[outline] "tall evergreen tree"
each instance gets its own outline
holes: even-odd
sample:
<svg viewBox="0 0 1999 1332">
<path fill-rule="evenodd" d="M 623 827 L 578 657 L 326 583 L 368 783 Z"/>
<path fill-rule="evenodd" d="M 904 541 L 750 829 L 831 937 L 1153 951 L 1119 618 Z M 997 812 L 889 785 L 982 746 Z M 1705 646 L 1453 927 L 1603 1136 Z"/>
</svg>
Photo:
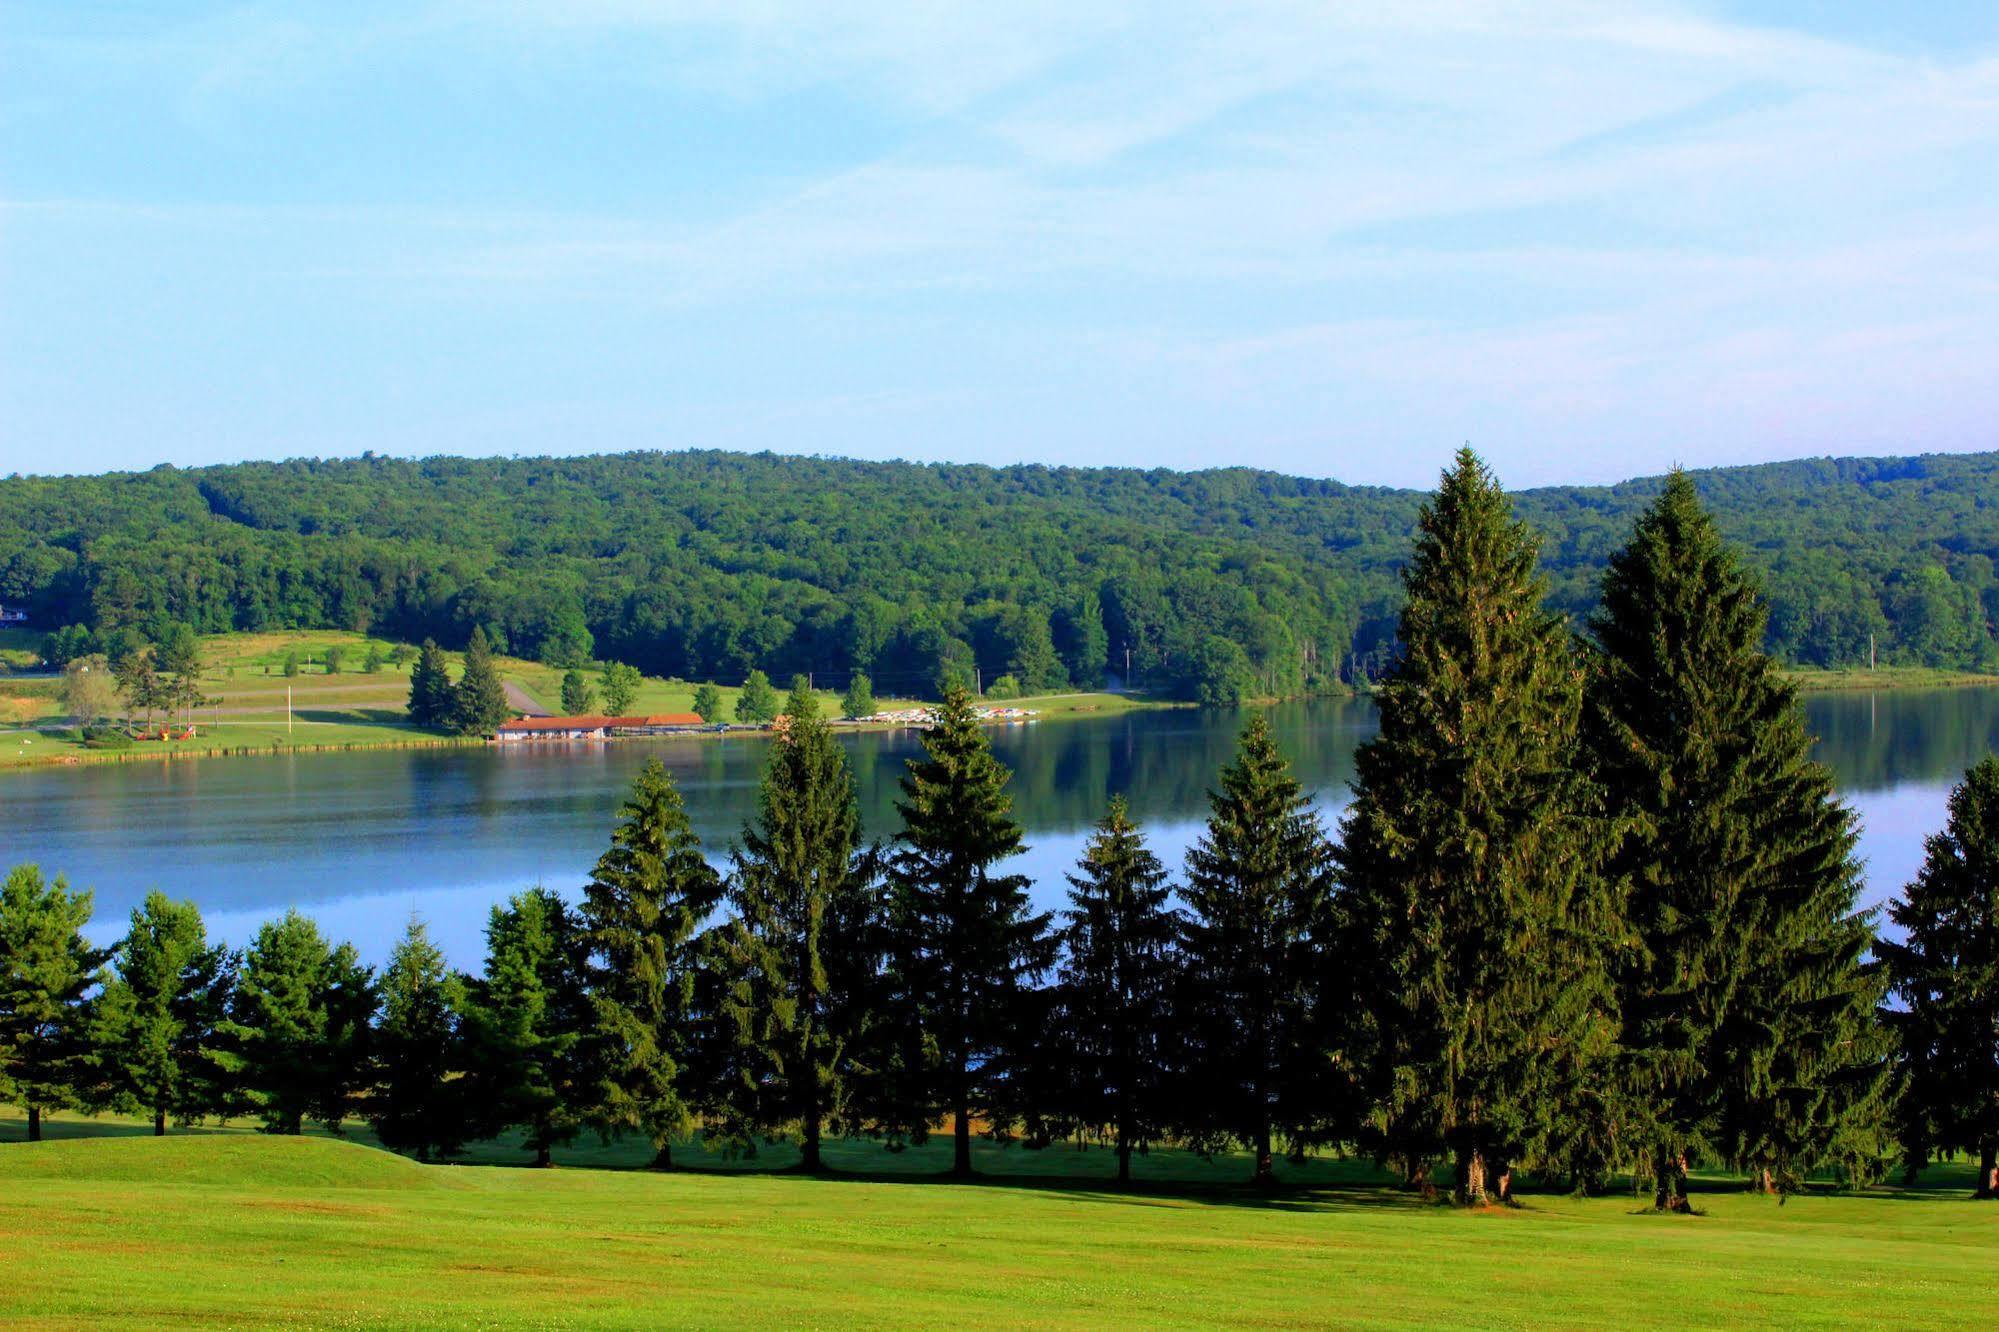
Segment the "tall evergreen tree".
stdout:
<svg viewBox="0 0 1999 1332">
<path fill-rule="evenodd" d="M 491 911 L 487 932 L 488 950 L 484 975 L 474 984 L 467 1010 L 472 1073 L 466 1091 L 476 1109 L 473 1128 L 488 1135 L 508 1126 L 524 1129 L 523 1147 L 534 1154 L 535 1166 L 550 1166 L 553 1146 L 574 1139 L 593 1106 L 599 1078 L 593 1065 L 592 1010 L 585 983 L 590 942 L 579 918 L 554 893 L 539 887 L 523 891 Z"/>
<path fill-rule="evenodd" d="M 1180 923 L 1171 905 L 1166 868 L 1148 847 L 1121 797 L 1114 797 L 1086 845 L 1071 884 L 1061 935 L 1063 958 L 1058 980 L 1057 1047 L 1061 1052 L 1066 1109 L 1083 1123 L 1111 1129 L 1120 1182 L 1129 1182 L 1131 1153 L 1154 1139 L 1168 1120 L 1172 1006 Z"/>
<path fill-rule="evenodd" d="M 843 715 L 850 720 L 872 716 L 877 709 L 871 679 L 865 672 L 855 671 L 842 700 Z"/>
<path fill-rule="evenodd" d="M 827 1128 L 848 1122 L 849 1097 L 876 997 L 879 885 L 875 857 L 862 844 L 855 788 L 844 754 L 821 715 L 815 697 L 801 680 L 785 706 L 788 726 L 771 748 L 764 770 L 756 820 L 745 828 L 729 885 L 736 916 L 718 935 L 728 983 L 723 1005 L 735 1048 L 723 1101 L 722 1135 L 741 1147 L 789 1125 L 798 1125 L 803 1171 L 822 1171 L 821 1139 Z"/>
<path fill-rule="evenodd" d="M 1231 1138 L 1252 1150 L 1254 1182 L 1271 1183 L 1274 1137 L 1283 1132 L 1297 1145 L 1312 1135 L 1312 1121 L 1323 1107 L 1325 1055 L 1316 1046 L 1317 946 L 1323 932 L 1330 864 L 1324 832 L 1276 745 L 1266 717 L 1258 713 L 1244 726 L 1236 758 L 1221 772 L 1205 833 L 1187 856 L 1184 1019 L 1190 1075 L 1184 1099 L 1185 1126 L 1197 1143 Z"/>
<path fill-rule="evenodd" d="M 703 857 L 676 787 L 657 760 L 648 761 L 634 785 L 608 849 L 597 863 L 581 908 L 590 947 L 599 961 L 590 978 L 596 1025 L 605 1045 L 598 1113 L 612 1129 L 643 1132 L 654 1145 L 659 1167 L 671 1165 L 671 1140 L 691 1127 L 703 1077 L 699 1055 L 711 1041 L 695 1029 L 706 1018 L 714 997 L 704 994 L 704 926 L 722 898 L 722 880 Z"/>
<path fill-rule="evenodd" d="M 193 902 L 177 902 L 154 890 L 131 915 L 130 928 L 115 952 L 115 970 L 97 1002 L 91 1033 L 100 1096 L 114 1106 L 151 1114 L 155 1136 L 166 1134 L 168 1120 L 190 1124 L 226 1108 L 228 1079 L 217 1052 L 234 980 L 234 958 L 225 946 L 208 944 L 202 917 Z"/>
<path fill-rule="evenodd" d="M 49 1109 L 75 1105 L 87 1076 L 87 998 L 100 979 L 107 951 L 93 948 L 80 933 L 91 916 L 91 893 L 71 893 L 62 877 L 47 882 L 36 865 L 14 867 L 0 883 L 0 1095 L 27 1109 L 29 1142 L 41 1141 L 42 1115 Z"/>
<path fill-rule="evenodd" d="M 560 702 L 564 714 L 572 716 L 588 714 L 595 701 L 595 693 L 582 671 L 571 667 L 562 677 Z"/>
<path fill-rule="evenodd" d="M 1977 1197 L 1999 1199 L 1999 760 L 1988 756 L 1972 768 L 1950 795 L 1947 827 L 1927 840 L 1925 862 L 1888 913 L 1905 937 L 1899 942 L 1884 939 L 1876 943 L 1903 1007 L 1888 1018 L 1899 1033 L 1903 1085 L 1896 1122 L 1906 1162 L 1913 1172 L 1945 1152 L 1966 1151 L 1978 1161 Z"/>
<path fill-rule="evenodd" d="M 909 762 L 897 807 L 904 826 L 889 862 L 890 976 L 900 1048 L 895 1052 L 882 1116 L 893 1132 L 920 1140 L 940 1112 L 953 1117 L 953 1175 L 971 1175 L 970 1128 L 975 1112 L 997 1121 L 1010 1113 L 1009 1083 L 1040 1026 L 1034 982 L 1054 961 L 1048 915 L 1030 911 L 1028 876 L 998 872 L 998 866 L 1022 850 L 1022 827 L 1012 818 L 1007 769 L 993 755 L 966 688 L 954 683 L 946 692 L 934 725 L 924 734 L 925 757 Z"/>
<path fill-rule="evenodd" d="M 1381 683 L 1379 734 L 1358 751 L 1355 798 L 1344 819 L 1338 871 L 1354 955 L 1378 959 L 1352 1005 L 1378 1026 L 1369 1039 L 1379 1149 L 1404 1161 L 1415 1175 L 1439 1148 L 1455 1155 L 1455 1196 L 1468 1205 L 1508 1196 L 1514 1162 L 1563 1168 L 1576 1121 L 1608 1098 L 1608 1052 L 1616 1035 L 1615 1002 L 1607 968 L 1619 911 L 1602 870 L 1607 839 L 1594 794 L 1580 773 L 1581 677 L 1565 624 L 1544 608 L 1534 539 L 1484 465 L 1467 448 L 1422 511 L 1414 554 L 1403 573 L 1402 656 Z"/>
<path fill-rule="evenodd" d="M 511 712 L 486 634 L 482 628 L 475 627 L 466 648 L 463 671 L 456 688 L 451 718 L 453 728 L 462 734 L 479 734 L 491 731 L 508 718 Z"/>
<path fill-rule="evenodd" d="M 1654 1181 L 1657 1207 L 1683 1211 L 1687 1164 L 1707 1156 L 1770 1153 L 1768 1164 L 1809 1165 L 1851 1112 L 1872 1102 L 1876 1056 L 1852 1068 L 1834 1048 L 1869 1022 L 1875 985 L 1855 970 L 1869 933 L 1852 908 L 1857 880 L 1848 815 L 1833 797 L 1829 773 L 1811 759 L 1793 693 L 1762 648 L 1766 616 L 1752 581 L 1726 547 L 1685 472 L 1675 472 L 1606 571 L 1601 606 L 1590 622 L 1595 642 L 1585 727 L 1598 777 L 1625 829 L 1613 870 L 1626 883 L 1632 943 L 1617 954 L 1628 1094 L 1626 1132 Z M 1794 1125 L 1764 1139 L 1763 1116 Z"/>
<path fill-rule="evenodd" d="M 245 952 L 231 1000 L 229 1020 L 220 1027 L 226 1063 L 239 1091 L 263 1118 L 266 1132 L 297 1135 L 309 1117 L 337 1132 L 367 1077 L 368 1044 L 375 1001 L 372 971 L 361 964 L 352 944 L 329 945 L 311 918 L 289 909 L 282 918 L 262 925 Z"/>
<path fill-rule="evenodd" d="M 434 641 L 426 638 L 420 648 L 416 662 L 412 668 L 407 715 L 412 724 L 428 727 L 445 727 L 451 724 L 456 708 L 456 697 L 443 654 Z"/>
<path fill-rule="evenodd" d="M 467 1118 L 459 1076 L 465 1063 L 460 1022 L 463 1003 L 462 982 L 448 970 L 443 955 L 420 920 L 411 919 L 380 980 L 381 1012 L 374 1037 L 375 1087 L 368 1106 L 370 1122 L 381 1142 L 393 1150 L 413 1152 L 420 1162 L 457 1153 L 464 1141 Z"/>
</svg>

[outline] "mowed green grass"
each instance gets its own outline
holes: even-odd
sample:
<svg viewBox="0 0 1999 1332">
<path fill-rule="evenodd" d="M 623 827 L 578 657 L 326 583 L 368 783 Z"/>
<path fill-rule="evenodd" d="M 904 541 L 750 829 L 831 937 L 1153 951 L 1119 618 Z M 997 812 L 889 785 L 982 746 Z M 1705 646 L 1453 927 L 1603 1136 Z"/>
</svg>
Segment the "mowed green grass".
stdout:
<svg viewBox="0 0 1999 1332">
<path fill-rule="evenodd" d="M 1999 1316 L 1999 1207 L 1950 1194 L 1891 1191 L 1773 1201 L 1724 1190 L 1702 1194 L 1697 1218 L 1642 1215 L 1628 1196 L 1585 1200 L 1534 1195 L 1522 1210 L 1461 1214 L 1354 1177 L 1352 1166 L 1325 1166 L 1318 1184 L 1266 1196 L 1155 1180 L 1126 1194 L 1104 1184 L 1105 1153 L 981 1151 L 982 1165 L 1029 1156 L 1058 1174 L 966 1184 L 880 1178 L 811 1179 L 777 1174 L 420 1166 L 361 1143 L 229 1133 L 79 1138 L 0 1146 L 0 1323 L 25 1327 L 222 1326 L 1302 1326 L 1990 1326 Z M 1159 1153 L 1148 1173 L 1172 1173 L 1171 1153 Z"/>
<path fill-rule="evenodd" d="M 196 735 L 188 739 L 148 740 L 122 751 L 93 751 L 55 726 L 62 721 L 59 684 L 48 680 L 0 680 L 0 768 L 65 762 L 439 744 L 443 737 L 407 723 L 406 710 L 414 651 L 406 648 L 407 660 L 366 674 L 361 669 L 372 646 L 386 657 L 395 643 L 337 630 L 212 635 L 202 638 L 203 692 L 213 702 L 195 712 Z M 1107 714 L 1156 704 L 1119 695 L 1089 691 L 1007 702 L 1050 718 Z M 502 656 L 496 660 L 502 678 L 546 711 L 559 713 L 562 669 Z M 639 687 L 632 710 L 639 714 L 691 713 L 696 684 L 646 676 Z M 733 718 L 739 687 L 720 687 L 724 718 Z M 840 716 L 840 695 L 821 689 L 821 704 L 829 716 Z M 330 675 L 324 670 L 327 651 L 339 647 L 343 669 Z M 287 657 L 300 657 L 300 674 L 283 676 Z M 907 700 L 879 698 L 882 710 L 910 706 Z M 446 653 L 454 675 L 462 665 L 462 653 Z M 596 688 L 601 667 L 584 672 Z"/>
</svg>

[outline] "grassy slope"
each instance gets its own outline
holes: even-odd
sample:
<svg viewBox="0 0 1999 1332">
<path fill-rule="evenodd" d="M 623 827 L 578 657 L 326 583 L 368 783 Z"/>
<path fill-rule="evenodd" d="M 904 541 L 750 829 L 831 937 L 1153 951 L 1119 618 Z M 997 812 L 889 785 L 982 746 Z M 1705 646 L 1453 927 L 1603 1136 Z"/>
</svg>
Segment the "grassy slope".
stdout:
<svg viewBox="0 0 1999 1332">
<path fill-rule="evenodd" d="M 1729 1191 L 1706 1194 L 1701 1218 L 1636 1215 L 1630 1199 L 1533 1198 L 1525 1210 L 1471 1216 L 1419 1205 L 1397 1192 L 1334 1183 L 1272 1196 L 1156 1186 L 1123 1195 L 1085 1178 L 975 1184 L 616 1171 L 419 1167 L 363 1145 L 221 1134 L 0 1146 L 0 1320 L 13 1325 L 505 1325 L 1034 1324 L 1038 1325 L 1433 1324 L 1836 1326 L 1988 1325 L 1999 1312 L 1991 1275 L 1999 1208 L 1946 1196 L 1815 1196 L 1780 1205 Z M 1037 1156 L 1103 1169 L 1104 1154 L 1055 1150 Z"/>
<path fill-rule="evenodd" d="M 200 754 L 443 743 L 442 738 L 404 723 L 412 659 L 367 675 L 360 670 L 372 640 L 362 635 L 335 631 L 214 635 L 203 640 L 205 694 L 217 701 L 196 713 L 197 735 L 192 741 L 144 742 L 130 751 L 89 751 L 76 741 L 25 729 L 35 723 L 54 724 L 59 717 L 58 689 L 53 681 L 0 679 L 0 768 L 70 760 Z M 550 711 L 559 711 L 562 670 L 523 660 L 500 658 L 501 674 Z M 1125 697 L 1098 693 L 1080 693 L 1013 702 L 1051 716 L 1119 711 L 1146 704 Z M 633 710 L 642 713 L 691 712 L 695 685 L 647 677 L 640 688 Z M 322 665 L 327 649 L 337 644 L 345 655 L 341 674 L 326 675 Z M 286 657 L 294 651 L 305 661 L 300 674 L 288 680 L 281 674 Z M 732 716 L 739 689 L 728 685 L 721 688 L 725 716 Z M 838 715 L 839 695 L 821 690 L 821 698 L 830 715 Z M 287 685 L 293 698 L 291 724 L 287 727 L 285 705 Z M 900 700 L 882 699 L 882 708 L 901 706 Z M 376 642 L 385 655 L 394 645 Z M 447 654 L 456 670 L 459 654 Z"/>
</svg>

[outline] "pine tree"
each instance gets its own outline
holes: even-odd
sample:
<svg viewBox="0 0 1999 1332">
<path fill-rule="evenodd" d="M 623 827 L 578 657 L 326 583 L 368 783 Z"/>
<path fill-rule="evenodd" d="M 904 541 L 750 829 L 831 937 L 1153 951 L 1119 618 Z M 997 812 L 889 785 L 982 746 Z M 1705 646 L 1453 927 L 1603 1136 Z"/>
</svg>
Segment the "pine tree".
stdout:
<svg viewBox="0 0 1999 1332">
<path fill-rule="evenodd" d="M 310 1117 L 336 1132 L 367 1077 L 368 1041 L 375 1004 L 372 971 L 361 965 L 351 944 L 329 945 L 312 919 L 290 909 L 279 920 L 263 924 L 246 950 L 231 999 L 229 1020 L 221 1026 L 226 1062 L 237 1088 L 264 1120 L 266 1132 L 297 1135 Z"/>
<path fill-rule="evenodd" d="M 1054 962 L 1048 915 L 1030 911 L 1027 875 L 997 873 L 996 866 L 1022 850 L 1022 828 L 1011 816 L 1007 769 L 994 758 L 964 686 L 949 687 L 934 724 L 924 735 L 925 758 L 910 761 L 896 806 L 904 824 L 889 871 L 890 977 L 901 1044 L 884 1116 L 893 1132 L 920 1140 L 940 1112 L 953 1116 L 953 1175 L 971 1175 L 970 1124 L 975 1111 L 998 1122 L 1010 1112 L 1008 1077 L 1020 1066 L 1039 1028 L 1034 981 Z"/>
<path fill-rule="evenodd" d="M 1800 1114 L 1802 1138 L 1788 1146 L 1782 1132 L 1769 1139 L 1770 1163 L 1806 1164 L 1840 1128 L 1852 1090 L 1872 1100 L 1872 1075 L 1824 1049 L 1797 1063 L 1773 1044 L 1781 1031 L 1808 1039 L 1817 1022 L 1806 1010 L 1844 989 L 1844 1024 L 1866 1026 L 1875 988 L 1854 970 L 1868 932 L 1853 912 L 1852 836 L 1825 769 L 1811 761 L 1793 694 L 1762 647 L 1766 617 L 1753 583 L 1724 543 L 1685 473 L 1676 471 L 1605 573 L 1601 606 L 1590 622 L 1595 643 L 1585 726 L 1597 773 L 1626 829 L 1613 870 L 1627 885 L 1632 947 L 1620 950 L 1618 975 L 1628 1091 L 1626 1132 L 1654 1182 L 1656 1207 L 1684 1211 L 1687 1165 L 1719 1154 L 1755 1157 L 1760 1114 Z M 1860 1084 L 1843 1091 L 1784 1083 L 1821 1077 Z M 1732 1105 L 1731 1136 L 1720 1136 Z"/>
<path fill-rule="evenodd" d="M 87 1078 L 88 994 L 99 983 L 107 951 L 92 948 L 80 932 L 91 916 L 92 895 L 88 892 L 71 893 L 62 877 L 47 882 L 35 864 L 15 867 L 0 884 L 0 1095 L 27 1109 L 29 1142 L 40 1141 L 44 1111 L 74 1105 Z"/>
<path fill-rule="evenodd" d="M 1204 1146 L 1227 1137 L 1252 1150 L 1254 1183 L 1272 1183 L 1273 1139 L 1282 1131 L 1297 1145 L 1309 1137 L 1322 1100 L 1316 1072 L 1324 1067 L 1312 998 L 1318 986 L 1316 946 L 1324 927 L 1331 861 L 1323 831 L 1275 744 L 1266 718 L 1259 713 L 1243 729 L 1236 758 L 1221 772 L 1205 833 L 1187 857 L 1184 1018 L 1190 1070 L 1183 1113 L 1190 1136 Z"/>
<path fill-rule="evenodd" d="M 863 672 L 855 671 L 842 700 L 843 714 L 847 719 L 857 719 L 872 716 L 877 708 L 869 676 Z"/>
<path fill-rule="evenodd" d="M 451 727 L 462 734 L 481 734 L 492 731 L 509 717 L 511 711 L 484 630 L 475 626 L 466 649 L 463 672 L 456 688 L 451 718 Z"/>
<path fill-rule="evenodd" d="M 380 984 L 381 1012 L 374 1036 L 375 1087 L 368 1106 L 370 1122 L 379 1140 L 392 1150 L 413 1152 L 420 1162 L 454 1154 L 463 1146 L 467 1112 L 460 1095 L 464 1084 L 457 1079 L 465 1063 L 460 1021 L 463 1004 L 463 983 L 447 969 L 442 951 L 431 941 L 424 923 L 413 918 L 391 955 Z"/>
<path fill-rule="evenodd" d="M 750 724 L 760 724 L 772 722 L 777 715 L 779 705 L 777 695 L 766 674 L 760 670 L 751 670 L 737 698 L 735 713 L 737 721 Z"/>
<path fill-rule="evenodd" d="M 1337 859 L 1350 956 L 1376 959 L 1351 1004 L 1376 1027 L 1366 1038 L 1378 1151 L 1400 1159 L 1416 1179 L 1439 1149 L 1455 1154 L 1455 1196 L 1466 1205 L 1509 1196 L 1513 1163 L 1565 1169 L 1579 1122 L 1609 1098 L 1609 1052 L 1617 1025 L 1606 959 L 1616 937 L 1618 907 L 1602 869 L 1608 840 L 1596 797 L 1580 774 L 1581 677 L 1565 624 L 1543 608 L 1535 541 L 1483 464 L 1467 448 L 1421 513 L 1413 558 L 1403 571 L 1402 656 L 1381 684 L 1379 733 L 1356 756 L 1357 777 Z"/>
<path fill-rule="evenodd" d="M 1917 876 L 1889 908 L 1890 919 L 1905 933 L 1902 941 L 1879 940 L 1875 948 L 1886 965 L 1903 1009 L 1888 1016 L 1898 1034 L 1903 1086 L 1896 1124 L 1907 1166 L 1913 1174 L 1944 1152 L 1965 1151 L 1978 1160 L 1977 1198 L 1999 1198 L 1999 760 L 1988 756 L 1974 766 L 1950 795 L 1947 827 L 1927 839 L 1925 860 Z"/>
<path fill-rule="evenodd" d="M 1068 875 L 1070 904 L 1060 936 L 1064 954 L 1057 985 L 1058 1037 L 1067 1110 L 1083 1123 L 1111 1129 L 1120 1183 L 1129 1182 L 1131 1153 L 1157 1137 L 1168 1119 L 1171 1015 L 1180 922 L 1171 906 L 1165 866 L 1148 847 L 1121 797 L 1114 797 L 1086 845 L 1076 873 Z"/>
<path fill-rule="evenodd" d="M 470 1128 L 487 1136 L 509 1126 L 524 1129 L 523 1148 L 533 1153 L 535 1166 L 550 1166 L 553 1146 L 574 1139 L 593 1104 L 599 1077 L 592 1061 L 591 1006 L 585 983 L 590 941 L 578 917 L 553 893 L 537 886 L 492 909 L 487 931 L 488 951 L 484 975 L 474 983 L 467 1007 L 470 1065 L 467 1100 L 475 1108 Z"/>
<path fill-rule="evenodd" d="M 420 648 L 416 662 L 412 669 L 407 716 L 412 724 L 427 727 L 444 727 L 451 724 L 456 705 L 456 697 L 443 654 L 434 641 L 427 638 Z"/>
<path fill-rule="evenodd" d="M 634 785 L 608 849 L 598 861 L 582 909 L 589 946 L 599 961 L 590 978 L 596 1025 L 604 1040 L 603 1084 L 598 1112 L 613 1129 L 643 1132 L 654 1145 L 659 1167 L 671 1165 L 671 1140 L 691 1127 L 700 1081 L 698 1052 L 709 1043 L 695 1030 L 705 1008 L 702 992 L 705 923 L 723 896 L 720 878 L 703 857 L 675 786 L 657 759 L 648 761 Z"/>
<path fill-rule="evenodd" d="M 155 1136 L 165 1135 L 169 1118 L 185 1125 L 222 1111 L 227 1103 L 227 1077 L 217 1052 L 234 980 L 234 958 L 225 946 L 208 944 L 201 915 L 193 902 L 176 902 L 153 890 L 131 915 L 129 931 L 116 949 L 115 974 L 105 982 L 92 1023 L 92 1044 L 99 1071 L 99 1096 L 115 1107 L 151 1113 Z"/>
<path fill-rule="evenodd" d="M 770 750 L 762 780 L 756 821 L 745 828 L 729 884 L 736 916 L 718 935 L 728 983 L 723 1009 L 735 1046 L 720 1136 L 740 1148 L 753 1148 L 754 1137 L 798 1125 L 803 1171 L 822 1171 L 821 1139 L 826 1128 L 846 1122 L 857 1057 L 866 1039 L 875 992 L 878 895 L 875 857 L 862 845 L 855 788 L 844 753 L 821 717 L 815 697 L 801 680 L 785 706 L 789 725 Z"/>
<path fill-rule="evenodd" d="M 574 716 L 589 714 L 595 700 L 594 691 L 580 670 L 572 669 L 566 671 L 561 682 L 561 706 L 565 715 Z"/>
</svg>

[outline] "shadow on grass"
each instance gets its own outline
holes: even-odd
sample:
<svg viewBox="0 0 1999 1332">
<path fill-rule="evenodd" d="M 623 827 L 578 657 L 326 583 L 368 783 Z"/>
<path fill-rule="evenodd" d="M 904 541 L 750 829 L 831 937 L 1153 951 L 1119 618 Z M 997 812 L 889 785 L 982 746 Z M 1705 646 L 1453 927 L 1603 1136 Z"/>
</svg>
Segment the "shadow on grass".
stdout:
<svg viewBox="0 0 1999 1332">
<path fill-rule="evenodd" d="M 585 1138 L 556 1152 L 557 1168 L 621 1174 L 760 1179 L 783 1177 L 832 1186 L 854 1184 L 993 1189 L 1128 1206 L 1197 1205 L 1299 1213 L 1369 1210 L 1412 1211 L 1450 1207 L 1442 1198 L 1427 1199 L 1366 1159 L 1313 1157 L 1302 1164 L 1280 1160 L 1275 1186 L 1251 1185 L 1248 1156 L 1203 1157 L 1182 1148 L 1158 1148 L 1134 1158 L 1136 1179 L 1122 1186 L 1114 1178 L 1115 1158 L 1109 1149 L 1062 1144 L 1036 1149 L 980 1141 L 975 1147 L 977 1173 L 967 1180 L 949 1174 L 949 1141 L 938 1139 L 897 1152 L 866 1138 L 829 1141 L 830 1168 L 817 1174 L 798 1170 L 795 1147 L 772 1143 L 752 1158 L 727 1158 L 691 1142 L 676 1144 L 676 1165 L 669 1171 L 654 1172 L 650 1145 L 628 1139 L 606 1142 Z M 1864 1191 L 1870 1197 L 1931 1202 L 1969 1199 L 1975 1175 L 1970 1163 L 1944 1163 L 1927 1169 L 1911 1184 L 1895 1179 Z M 1697 1200 L 1746 1193 L 1746 1183 L 1739 1178 L 1703 1173 L 1688 1179 L 1688 1195 L 1697 1202 L 1691 1216 L 1653 1212 L 1648 1197 L 1622 1178 L 1598 1196 L 1631 1198 L 1630 1214 L 1699 1221 L 1706 1215 Z M 44 1138 L 49 1141 L 153 1136 L 149 1120 L 63 1113 L 44 1118 Z M 533 1170 L 528 1153 L 512 1137 L 479 1142 L 443 1165 Z M 255 1121 L 170 1128 L 169 1136 L 255 1134 Z M 27 1128 L 20 1110 L 0 1109 L 0 1144 L 24 1143 Z M 1539 1200 L 1566 1197 L 1567 1189 L 1528 1182 L 1517 1194 L 1522 1209 L 1533 1212 Z M 362 1147 L 386 1151 L 365 1125 L 355 1124 L 338 1136 L 313 1128 L 312 1136 L 336 1137 Z M 1830 1181 L 1813 1181 L 1802 1196 L 1826 1195 L 1839 1191 Z"/>
</svg>

